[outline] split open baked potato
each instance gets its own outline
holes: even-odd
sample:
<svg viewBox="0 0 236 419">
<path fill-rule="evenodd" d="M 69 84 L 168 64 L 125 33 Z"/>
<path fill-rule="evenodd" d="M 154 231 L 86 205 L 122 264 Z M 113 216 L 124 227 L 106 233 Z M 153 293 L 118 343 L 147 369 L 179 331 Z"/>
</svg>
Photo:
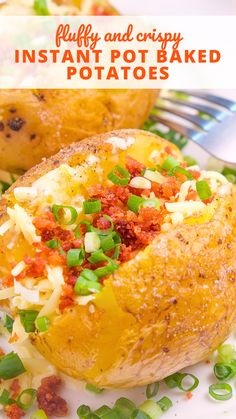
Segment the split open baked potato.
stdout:
<svg viewBox="0 0 236 419">
<path fill-rule="evenodd" d="M 15 319 L 12 335 L 22 346 L 28 337 L 47 359 L 67 374 L 103 387 L 134 387 L 159 380 L 182 368 L 202 360 L 226 338 L 236 323 L 236 261 L 236 197 L 235 188 L 219 173 L 200 170 L 197 166 L 187 168 L 178 149 L 173 145 L 155 135 L 137 130 L 122 130 L 101 135 L 73 144 L 30 170 L 14 184 L 1 201 L 0 230 L 0 264 L 2 283 L 0 298 L 8 307 Z M 24 331 L 25 324 L 19 317 L 19 310 L 36 312 L 36 324 L 29 334 Z"/>
<path fill-rule="evenodd" d="M 141 128 L 155 102 L 158 91 L 148 90 L 111 90 L 107 89 L 93 90 L 86 89 L 82 90 L 22 90 L 1 90 L 0 95 L 0 168 L 14 173 L 19 173 L 28 169 L 38 163 L 44 158 L 54 154 L 71 143 L 96 134 L 122 128 Z M 78 14 L 87 15 L 108 15 L 117 14 L 116 10 L 105 0 L 66 0 L 62 1 L 48 1 L 49 14 L 72 15 Z M 11 15 L 27 15 L 34 14 L 33 0 L 6 0 L 0 7 L 0 14 Z"/>
</svg>

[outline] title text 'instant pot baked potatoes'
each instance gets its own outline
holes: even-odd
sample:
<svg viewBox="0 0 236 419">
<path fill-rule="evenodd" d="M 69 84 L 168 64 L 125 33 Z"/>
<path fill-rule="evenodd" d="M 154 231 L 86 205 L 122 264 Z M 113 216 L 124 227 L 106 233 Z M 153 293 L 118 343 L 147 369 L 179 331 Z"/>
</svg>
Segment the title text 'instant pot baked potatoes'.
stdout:
<svg viewBox="0 0 236 419">
<path fill-rule="evenodd" d="M 0 168 L 14 173 L 26 170 L 41 161 L 43 157 L 47 157 L 56 153 L 63 147 L 89 136 L 115 129 L 126 128 L 141 128 L 155 102 L 158 92 L 150 90 L 110 90 L 106 89 L 80 90 L 19 90 L 0 90 Z M 96 0 L 68 1 L 56 2 L 48 1 L 49 14 L 66 15 L 107 15 L 118 14 L 115 10 L 107 1 Z M 34 13 L 33 0 L 8 0 L 0 6 L 0 14 L 11 15 L 29 15 Z"/>
<path fill-rule="evenodd" d="M 0 255 L 2 286 L 0 293 L 2 304 L 7 304 L 15 320 L 12 333 L 12 341 L 23 346 L 29 337 L 43 355 L 65 373 L 103 387 L 131 387 L 155 381 L 203 359 L 227 337 L 236 322 L 235 258 L 236 254 L 235 224 L 235 189 L 220 173 L 201 171 L 198 166 L 187 168 L 176 146 L 152 134 L 137 130 L 122 130 L 97 136 L 74 144 L 30 170 L 11 187 L 1 202 Z M 35 325 L 29 334 L 24 331 L 26 316 L 34 309 Z"/>
</svg>

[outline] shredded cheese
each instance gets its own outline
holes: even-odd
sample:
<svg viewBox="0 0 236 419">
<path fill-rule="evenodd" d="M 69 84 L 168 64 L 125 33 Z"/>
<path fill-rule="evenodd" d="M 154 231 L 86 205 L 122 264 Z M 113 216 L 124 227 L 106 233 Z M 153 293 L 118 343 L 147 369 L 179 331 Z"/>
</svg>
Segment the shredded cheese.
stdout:
<svg viewBox="0 0 236 419">
<path fill-rule="evenodd" d="M 129 148 L 129 147 L 135 143 L 135 139 L 133 137 L 129 137 L 125 138 L 117 137 L 113 136 L 115 137 L 111 137 L 105 142 L 111 144 L 113 147 L 113 152 L 116 152 L 117 150 L 118 149 L 125 150 Z"/>
<path fill-rule="evenodd" d="M 204 210 L 206 206 L 203 202 L 199 201 L 193 201 L 192 200 L 183 202 L 166 203 L 165 206 L 168 212 L 173 213 L 177 212 L 181 213 L 186 216 L 189 216 L 196 213 L 200 212 Z"/>
<path fill-rule="evenodd" d="M 11 272 L 12 276 L 16 277 L 17 276 L 25 269 L 26 265 L 24 261 L 19 262 L 14 268 L 13 268 Z"/>
<path fill-rule="evenodd" d="M 12 220 L 8 220 L 0 226 L 0 236 L 3 236 L 7 231 L 13 227 L 14 223 L 13 224 Z"/>
<path fill-rule="evenodd" d="M 0 292 L 0 300 L 4 300 L 12 297 L 15 295 L 14 287 L 10 287 L 10 288 L 1 289 Z"/>
<path fill-rule="evenodd" d="M 8 214 L 10 218 L 15 224 L 17 227 L 22 233 L 25 238 L 30 244 L 34 243 L 39 242 L 41 241 L 41 237 L 36 234 L 36 230 L 35 227 L 32 222 L 32 218 L 20 205 L 16 204 L 15 203 L 14 208 L 15 209 L 8 208 Z"/>
</svg>

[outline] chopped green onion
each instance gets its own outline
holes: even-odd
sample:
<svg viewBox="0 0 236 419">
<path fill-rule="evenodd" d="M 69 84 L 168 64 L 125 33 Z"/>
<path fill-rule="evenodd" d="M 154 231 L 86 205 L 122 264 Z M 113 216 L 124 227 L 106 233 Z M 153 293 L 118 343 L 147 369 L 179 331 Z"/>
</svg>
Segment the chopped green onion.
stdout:
<svg viewBox="0 0 236 419">
<path fill-rule="evenodd" d="M 119 165 L 118 165 L 114 167 L 114 168 L 108 175 L 108 179 L 115 184 L 123 186 L 128 185 L 129 181 L 131 177 L 130 173 L 123 167 Z"/>
<path fill-rule="evenodd" d="M 80 276 L 81 276 L 87 280 L 90 281 L 95 281 L 95 283 L 98 279 L 96 275 L 93 273 L 95 272 L 89 269 L 85 269 L 81 272 Z"/>
<path fill-rule="evenodd" d="M 209 199 L 212 195 L 212 192 L 209 185 L 208 184 L 205 180 L 201 180 L 196 182 L 196 188 L 199 198 L 204 201 L 205 200 Z"/>
<path fill-rule="evenodd" d="M 58 247 L 58 241 L 55 239 L 53 239 L 47 242 L 46 243 L 47 247 L 51 248 L 49 249 L 54 249 Z"/>
<path fill-rule="evenodd" d="M 145 201 L 145 199 L 139 196 L 135 195 L 132 194 L 129 198 L 127 204 L 128 208 L 132 211 L 136 213 L 138 213 L 140 208 L 140 206 L 142 206 Z"/>
<path fill-rule="evenodd" d="M 151 384 L 149 384 L 146 388 L 146 395 L 147 399 L 149 399 L 155 397 L 157 395 L 159 388 L 159 382 L 155 382 Z"/>
<path fill-rule="evenodd" d="M 73 267 L 82 265 L 82 264 L 84 260 L 85 255 L 84 253 L 84 249 L 70 249 L 67 253 L 67 266 L 69 267 Z"/>
<path fill-rule="evenodd" d="M 145 199 L 142 205 L 140 206 L 144 207 L 147 207 L 159 209 L 160 207 L 160 201 L 156 198 L 152 198 L 148 199 Z"/>
<path fill-rule="evenodd" d="M 44 316 L 40 317 L 38 317 L 35 322 L 36 327 L 39 331 L 40 332 L 42 333 L 47 331 L 50 324 L 50 321 L 48 317 Z"/>
<path fill-rule="evenodd" d="M 197 388 L 199 384 L 199 379 L 195 376 L 192 374 L 186 373 L 182 373 L 178 375 L 177 382 L 177 387 L 181 390 L 186 392 L 190 392 Z M 187 386 L 188 385 L 184 385 L 184 379 L 186 382 L 186 378 L 190 378 L 191 379 L 191 383 Z"/>
<path fill-rule="evenodd" d="M 104 252 L 108 251 L 115 247 L 115 242 L 114 242 L 112 234 L 110 235 L 108 235 L 101 239 L 101 248 L 102 248 Z"/>
<path fill-rule="evenodd" d="M 182 166 L 178 166 L 174 168 L 169 174 L 175 174 L 176 172 L 182 174 L 187 177 L 188 180 L 193 180 L 194 178 L 192 174 L 187 170 L 181 167 Z"/>
<path fill-rule="evenodd" d="M 102 286 L 100 283 L 93 281 L 88 280 L 81 276 L 78 277 L 80 278 L 78 278 L 74 288 L 76 294 L 81 295 L 89 295 L 94 292 L 99 292 L 102 290 Z"/>
<path fill-rule="evenodd" d="M 188 167 L 192 166 L 197 165 L 197 161 L 191 156 L 184 156 L 184 160 L 187 164 Z"/>
<path fill-rule="evenodd" d="M 20 320 L 24 328 L 27 333 L 31 333 L 35 331 L 35 321 L 39 313 L 38 311 L 32 310 L 20 310 L 19 312 Z"/>
<path fill-rule="evenodd" d="M 117 269 L 118 269 L 118 266 L 112 259 L 108 258 L 107 257 L 108 263 L 106 266 L 99 268 L 97 268 L 94 272 L 97 277 L 100 278 L 104 276 L 106 276 L 112 273 Z"/>
<path fill-rule="evenodd" d="M 90 263 L 95 264 L 102 262 L 106 260 L 107 260 L 107 256 L 104 254 L 102 249 L 100 249 L 92 253 L 90 257 L 88 259 Z"/>
<path fill-rule="evenodd" d="M 88 383 L 87 383 L 85 387 L 85 389 L 96 394 L 101 394 L 104 390 L 104 389 L 96 387 L 95 385 Z"/>
<path fill-rule="evenodd" d="M 79 230 L 79 224 L 74 230 L 75 237 L 76 239 L 81 238 L 81 234 Z"/>
<path fill-rule="evenodd" d="M 230 168 L 224 168 L 222 172 L 223 175 L 225 176 L 229 175 L 233 175 L 236 176 L 236 169 Z"/>
<path fill-rule="evenodd" d="M 155 402 L 152 400 L 147 400 L 138 408 L 141 410 L 145 413 L 150 416 L 151 419 L 159 419 L 159 418 L 162 414 L 162 410 L 160 406 Z"/>
<path fill-rule="evenodd" d="M 165 396 L 161 398 L 157 403 L 159 405 L 163 412 L 165 412 L 170 409 L 173 405 L 172 401 L 167 397 Z"/>
<path fill-rule="evenodd" d="M 223 401 L 231 399 L 233 394 L 232 387 L 227 383 L 218 383 L 216 384 L 212 384 L 209 388 L 209 392 L 210 396 L 217 400 Z"/>
<path fill-rule="evenodd" d="M 114 229 L 114 224 L 112 218 L 105 214 L 102 215 L 102 216 L 109 221 L 111 225 L 109 229 L 104 230 L 93 227 L 90 223 L 89 230 L 89 231 L 94 232 L 100 235 L 101 236 L 107 235 L 112 233 Z"/>
<path fill-rule="evenodd" d="M 24 366 L 21 360 L 17 354 L 13 352 L 10 353 L 1 357 L 0 358 L 0 378 L 4 380 L 8 380 L 9 379 L 14 378 L 22 374 L 26 371 Z"/>
<path fill-rule="evenodd" d="M 108 413 L 110 413 L 112 409 L 107 406 L 108 405 L 104 405 L 102 406 L 93 412 L 97 415 L 98 415 L 98 417 L 102 419 L 104 417 L 106 418 Z"/>
<path fill-rule="evenodd" d="M 83 210 L 85 214 L 89 214 L 98 213 L 101 211 L 101 202 L 100 200 L 96 200 L 92 199 L 83 202 Z"/>
<path fill-rule="evenodd" d="M 163 163 L 161 167 L 162 167 L 162 169 L 169 171 L 173 169 L 178 166 L 179 166 L 179 162 L 175 160 L 172 156 L 169 156 Z"/>
<path fill-rule="evenodd" d="M 236 359 L 236 352 L 234 346 L 230 344 L 224 344 L 218 347 L 218 361 L 221 362 L 226 363 L 230 363 L 231 361 Z"/>
<path fill-rule="evenodd" d="M 225 175 L 226 179 L 231 183 L 234 184 L 236 183 L 236 176 L 232 174 L 227 174 L 229 175 Z"/>
<path fill-rule="evenodd" d="M 23 410 L 27 411 L 32 405 L 35 399 L 37 392 L 37 390 L 30 388 L 23 390 L 22 392 L 17 399 L 17 405 Z"/>
<path fill-rule="evenodd" d="M 151 415 L 148 415 L 142 411 L 138 409 L 137 409 L 132 413 L 131 418 L 132 419 L 153 419 L 149 416 Z"/>
<path fill-rule="evenodd" d="M 114 407 L 114 411 L 117 411 L 118 415 L 118 417 L 124 419 L 128 419 L 130 418 L 132 413 L 137 409 L 135 404 L 130 400 L 124 397 L 121 397 L 115 402 Z"/>
<path fill-rule="evenodd" d="M 46 0 L 34 0 L 34 9 L 37 15 L 42 16 L 48 16 L 50 15 Z"/>
<path fill-rule="evenodd" d="M 0 403 L 3 407 L 4 406 L 10 405 L 15 403 L 15 400 L 12 399 L 8 396 L 10 396 L 10 392 L 7 390 L 5 388 L 0 396 Z"/>
<path fill-rule="evenodd" d="M 214 373 L 217 379 L 220 380 L 228 380 L 235 376 L 236 374 L 236 365 L 223 363 L 216 363 L 214 367 Z"/>
<path fill-rule="evenodd" d="M 180 374 L 178 373 L 174 373 L 176 374 L 173 374 L 165 378 L 164 380 L 167 386 L 172 389 L 173 388 L 177 387 L 178 383 L 179 377 Z"/>
<path fill-rule="evenodd" d="M 56 221 L 57 221 L 61 224 L 66 225 L 70 225 L 74 224 L 78 216 L 78 214 L 75 208 L 71 206 L 59 205 L 54 204 L 52 207 L 52 212 Z M 67 220 L 68 211 L 70 214 L 70 218 L 68 219 Z"/>
<path fill-rule="evenodd" d="M 6 314 L 5 318 L 5 322 L 4 325 L 10 334 L 11 333 L 12 333 L 14 321 L 10 316 Z"/>
<path fill-rule="evenodd" d="M 48 417 L 42 409 L 39 409 L 30 416 L 30 419 L 48 419 Z"/>
<path fill-rule="evenodd" d="M 81 405 L 77 410 L 77 414 L 80 419 L 84 419 L 86 418 L 90 419 L 91 411 L 90 407 L 86 405 Z"/>
<path fill-rule="evenodd" d="M 119 257 L 120 253 L 120 249 L 121 247 L 119 243 L 117 246 L 116 244 L 115 250 L 113 255 L 113 259 L 116 259 L 116 261 Z"/>
</svg>

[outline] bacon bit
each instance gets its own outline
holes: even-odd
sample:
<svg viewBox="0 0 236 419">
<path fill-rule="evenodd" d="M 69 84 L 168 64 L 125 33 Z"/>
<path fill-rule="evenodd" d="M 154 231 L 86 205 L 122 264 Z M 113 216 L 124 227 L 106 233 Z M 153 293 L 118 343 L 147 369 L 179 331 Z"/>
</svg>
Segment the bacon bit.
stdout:
<svg viewBox="0 0 236 419">
<path fill-rule="evenodd" d="M 176 195 L 180 191 L 181 183 L 174 177 L 169 177 L 166 182 L 162 184 L 157 184 L 159 183 L 152 182 L 152 190 L 158 198 L 163 198 L 167 200 Z"/>
<path fill-rule="evenodd" d="M 3 349 L 1 347 L 0 349 L 0 357 L 5 355 L 5 353 Z"/>
<path fill-rule="evenodd" d="M 211 196 L 211 197 L 205 200 L 202 201 L 206 204 L 212 203 L 211 202 L 213 201 L 214 197 L 214 195 Z"/>
<path fill-rule="evenodd" d="M 3 288 L 8 288 L 14 286 L 14 279 L 12 275 L 9 275 L 5 277 L 1 280 L 1 284 Z"/>
<path fill-rule="evenodd" d="M 74 303 L 74 291 L 73 286 L 72 286 L 67 283 L 68 284 L 63 285 L 62 290 L 62 294 L 60 297 L 59 308 L 62 313 L 66 308 L 71 307 Z"/>
<path fill-rule="evenodd" d="M 39 232 L 43 242 L 45 242 L 55 238 L 61 239 L 62 241 L 69 240 L 74 238 L 74 233 L 71 231 L 65 230 L 60 227 L 56 222 L 51 212 L 45 212 L 45 214 L 44 215 L 40 217 L 36 217 L 33 222 L 36 228 Z"/>
<path fill-rule="evenodd" d="M 187 195 L 185 199 L 186 201 L 193 200 L 195 201 L 197 199 L 198 195 L 196 191 L 190 188 Z"/>
<path fill-rule="evenodd" d="M 64 264 L 66 259 L 65 255 L 61 255 L 58 250 L 54 250 L 56 251 L 51 251 L 48 257 L 48 264 L 51 265 L 56 266 Z"/>
<path fill-rule="evenodd" d="M 189 170 L 188 168 L 189 173 L 191 173 L 195 180 L 198 180 L 201 174 L 199 171 L 195 170 Z"/>
<path fill-rule="evenodd" d="M 16 404 L 11 404 L 13 405 L 6 406 L 4 410 L 5 410 L 6 416 L 10 418 L 11 419 L 19 419 L 25 416 L 25 412 Z"/>
<path fill-rule="evenodd" d="M 139 176 L 140 176 L 143 171 L 145 170 L 145 166 L 131 157 L 129 156 L 127 156 L 126 159 L 126 169 L 128 170 L 132 177 Z"/>
<path fill-rule="evenodd" d="M 185 395 L 186 399 L 189 400 L 193 397 L 193 396 L 192 392 L 186 392 Z"/>
<path fill-rule="evenodd" d="M 26 256 L 24 259 L 25 264 L 29 266 L 27 267 L 26 271 L 26 275 L 35 278 L 42 276 L 44 273 L 45 268 L 46 264 L 46 261 L 39 256 L 36 256 L 34 259 L 29 257 L 30 256 Z"/>
<path fill-rule="evenodd" d="M 19 395 L 21 387 L 20 386 L 19 381 L 18 379 L 14 379 L 11 384 L 9 388 L 10 388 L 11 394 L 11 396 L 14 400 Z"/>
<path fill-rule="evenodd" d="M 109 207 L 113 205 L 123 207 L 124 203 L 126 206 L 130 193 L 129 188 L 127 187 L 113 186 L 109 188 L 103 188 L 105 187 L 101 185 L 97 185 L 90 188 L 89 187 L 89 192 L 90 198 L 99 198 L 101 201 L 103 208 Z"/>
<path fill-rule="evenodd" d="M 68 411 L 68 407 L 66 401 L 62 398 L 56 394 L 56 392 L 62 383 L 61 379 L 55 376 L 50 376 L 42 379 L 41 384 L 37 392 L 37 399 L 39 408 L 43 409 L 46 415 L 50 416 L 63 417 L 67 415 Z"/>
<path fill-rule="evenodd" d="M 17 342 L 19 338 L 17 334 L 15 332 L 14 335 L 11 336 L 8 341 L 9 343 L 13 343 Z"/>
<path fill-rule="evenodd" d="M 164 149 L 164 151 L 168 154 L 173 156 L 174 155 L 173 152 L 172 148 L 170 146 L 166 146 Z"/>
</svg>

